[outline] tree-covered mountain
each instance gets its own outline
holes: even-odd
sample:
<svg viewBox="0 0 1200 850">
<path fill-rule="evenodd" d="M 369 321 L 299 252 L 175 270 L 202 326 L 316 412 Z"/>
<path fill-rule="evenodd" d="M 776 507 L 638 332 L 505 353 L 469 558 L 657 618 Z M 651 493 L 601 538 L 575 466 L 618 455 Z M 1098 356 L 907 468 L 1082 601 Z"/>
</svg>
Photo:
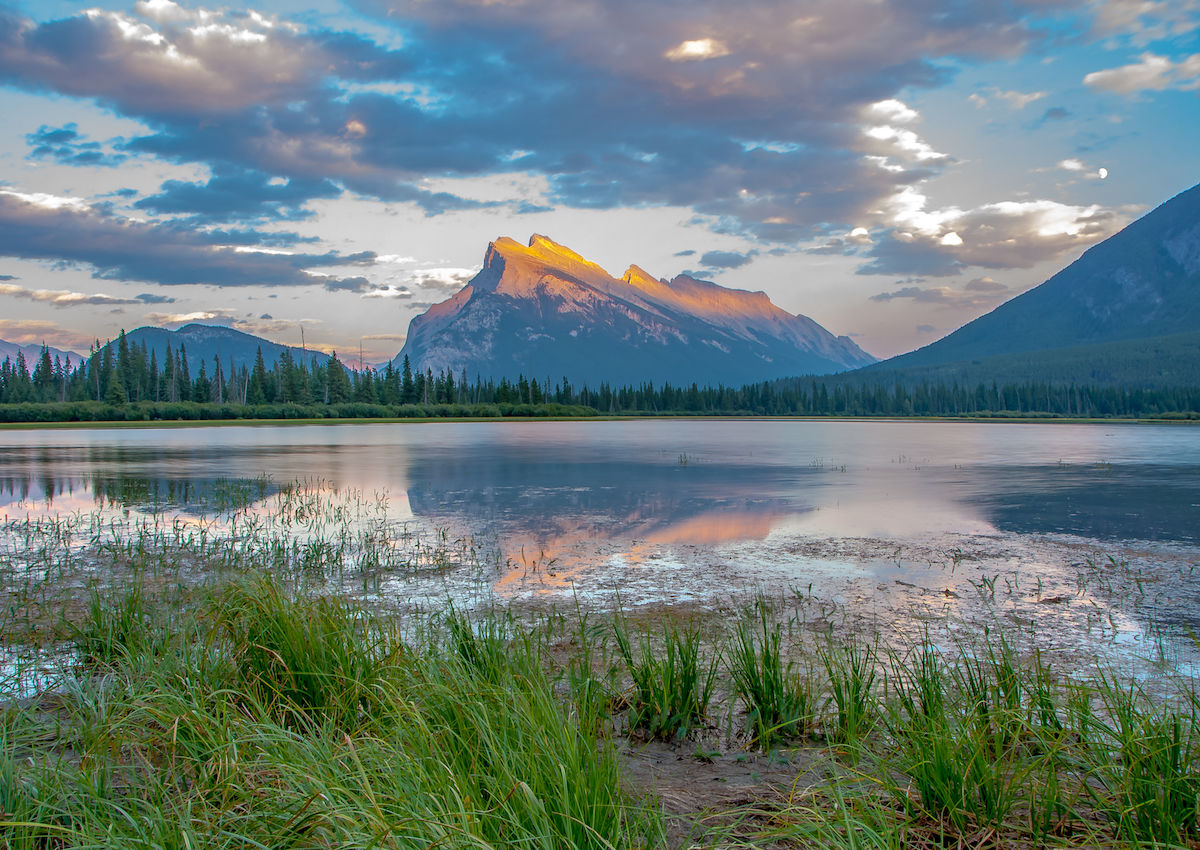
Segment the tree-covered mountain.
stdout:
<svg viewBox="0 0 1200 850">
<path fill-rule="evenodd" d="M 976 381 L 1016 379 L 1169 385 L 1194 384 L 1198 381 L 1196 354 L 1200 348 L 1200 184 L 1176 196 L 1100 244 L 1042 284 L 1009 301 L 940 340 L 915 351 L 877 363 L 855 374 L 855 379 L 878 380 L 883 372 L 909 379 Z"/>
<path fill-rule="evenodd" d="M 404 347 L 394 362 L 398 369 L 406 355 L 415 370 L 509 379 L 522 375 L 568 379 L 579 384 L 662 382 L 713 384 L 735 384 L 796 374 L 835 372 L 867 364 L 874 360 L 847 337 L 836 337 L 807 317 L 792 315 L 772 304 L 764 293 L 735 290 L 682 275 L 671 280 L 657 279 L 633 265 L 619 279 L 551 239 L 535 235 L 526 246 L 505 237 L 490 244 L 482 270 L 458 293 L 412 320 Z"/>
<path fill-rule="evenodd" d="M 167 347 L 177 354 L 181 349 L 186 351 L 187 364 L 191 372 L 197 372 L 203 362 L 211 370 L 214 358 L 219 359 L 224 367 L 228 367 L 231 361 L 235 368 L 254 367 L 259 348 L 268 367 L 274 364 L 286 349 L 297 362 L 325 364 L 330 356 L 322 352 L 285 345 L 228 327 L 191 323 L 174 330 L 145 326 L 126 333 L 126 341 L 128 345 L 146 348 L 148 352 L 155 355 L 158 363 L 165 363 Z M 106 345 L 115 347 L 119 341 L 113 340 Z"/>
</svg>

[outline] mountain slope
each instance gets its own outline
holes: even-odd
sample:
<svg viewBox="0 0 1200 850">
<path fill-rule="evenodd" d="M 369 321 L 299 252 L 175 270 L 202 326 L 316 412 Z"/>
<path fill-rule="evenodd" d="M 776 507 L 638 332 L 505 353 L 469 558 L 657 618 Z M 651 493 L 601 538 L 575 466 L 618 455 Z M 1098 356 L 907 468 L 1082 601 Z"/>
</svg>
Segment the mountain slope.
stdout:
<svg viewBox="0 0 1200 850">
<path fill-rule="evenodd" d="M 791 315 L 772 304 L 764 293 L 733 290 L 683 275 L 669 281 L 656 279 L 635 265 L 618 278 L 548 238 L 534 234 L 527 247 L 505 237 L 490 244 L 482 270 L 458 293 L 414 319 L 396 365 L 407 355 L 414 369 L 466 373 L 470 377 L 566 377 L 576 383 L 640 384 L 645 381 L 683 383 L 739 384 L 787 375 L 841 371 L 874 361 L 846 337 L 835 337 L 808 317 Z"/>
<path fill-rule="evenodd" d="M 1035 351 L 1047 362 L 1057 359 L 1054 350 L 1080 346 L 1091 346 L 1200 331 L 1200 184 L 1171 199 L 1110 238 L 1086 251 L 1082 257 L 1042 284 L 1013 299 L 940 340 L 915 351 L 884 361 L 864 370 L 864 376 L 873 372 L 902 370 Z"/>
<path fill-rule="evenodd" d="M 41 355 L 42 344 L 21 344 L 0 340 L 0 362 L 7 358 L 16 363 L 18 353 L 23 354 L 28 370 L 32 373 Z M 51 360 L 58 357 L 65 367 L 68 363 L 74 367 L 87 358 L 73 351 L 62 350 L 52 347 L 48 347 Z"/>
<path fill-rule="evenodd" d="M 307 365 L 314 361 L 324 364 L 330 356 L 320 352 L 288 346 L 224 326 L 214 326 L 191 323 L 173 331 L 157 327 L 144 326 L 126 333 L 128 344 L 145 344 L 150 351 L 155 353 L 160 369 L 164 363 L 167 346 L 177 353 L 181 345 L 186 346 L 189 371 L 193 374 L 198 372 L 202 361 L 211 373 L 214 357 L 219 357 L 223 367 L 227 368 L 231 359 L 235 367 L 254 367 L 257 349 L 261 347 L 266 367 L 270 368 L 284 350 L 288 350 L 296 361 Z M 117 346 L 118 340 L 113 340 L 107 345 Z"/>
</svg>

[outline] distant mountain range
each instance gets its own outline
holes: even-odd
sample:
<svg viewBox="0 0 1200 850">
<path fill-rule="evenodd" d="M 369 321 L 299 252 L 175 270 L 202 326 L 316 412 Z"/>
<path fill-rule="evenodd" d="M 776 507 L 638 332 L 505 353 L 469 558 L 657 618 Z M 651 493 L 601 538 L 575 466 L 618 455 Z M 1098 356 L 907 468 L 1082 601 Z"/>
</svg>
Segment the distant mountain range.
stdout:
<svg viewBox="0 0 1200 850">
<path fill-rule="evenodd" d="M 729 289 L 685 275 L 660 280 L 631 265 L 619 279 L 553 240 L 535 235 L 526 246 L 505 237 L 490 244 L 482 270 L 458 293 L 412 320 L 405 346 L 393 361 L 398 369 L 406 355 L 413 369 L 495 378 L 525 376 L 591 384 L 689 383 L 738 385 L 801 375 L 828 375 L 833 382 L 1070 382 L 1132 386 L 1200 386 L 1200 185 L 1178 195 L 1090 250 L 1052 278 L 926 347 L 878 363 L 847 337 L 836 337 L 807 317 L 793 315 L 772 304 L 764 293 Z M 167 347 L 186 347 L 191 372 L 219 357 L 223 365 L 252 366 L 259 347 L 269 367 L 285 349 L 304 363 L 329 361 L 328 354 L 284 345 L 223 326 L 188 324 L 174 331 L 146 326 L 127 333 L 130 344 L 146 344 L 163 364 Z M 0 342 L 0 360 L 22 352 L 31 372 L 42 346 Z M 50 348 L 50 354 L 78 364 L 81 354 Z"/>
<path fill-rule="evenodd" d="M 1096 245 L 1052 278 L 928 346 L 861 369 L 851 377 L 878 381 L 885 373 L 906 378 L 952 381 L 1039 380 L 1145 385 L 1200 384 L 1200 184 L 1172 198 L 1110 238 Z"/>
<path fill-rule="evenodd" d="M 41 355 L 42 344 L 21 344 L 0 340 L 0 362 L 7 358 L 15 362 L 19 353 L 23 355 L 30 373 L 34 370 Z M 69 363 L 73 366 L 77 365 L 87 358 L 81 354 L 71 351 L 48 347 L 51 359 L 58 357 L 65 367 Z"/>
<path fill-rule="evenodd" d="M 526 376 L 591 384 L 691 383 L 736 385 L 790 375 L 842 371 L 875 361 L 847 337 L 836 337 L 807 317 L 795 316 L 774 305 L 764 293 L 729 289 L 682 274 L 671 280 L 659 279 L 632 265 L 619 279 L 548 237 L 534 235 L 527 246 L 503 237 L 489 245 L 482 270 L 458 293 L 412 320 L 404 347 L 394 362 L 398 367 L 406 355 L 414 369 L 496 378 Z"/>
<path fill-rule="evenodd" d="M 164 363 L 167 346 L 176 354 L 182 345 L 186 347 L 189 372 L 196 375 L 202 362 L 212 371 L 214 357 L 218 357 L 226 369 L 231 359 L 235 367 L 246 366 L 253 369 L 257 352 L 261 348 L 266 366 L 270 368 L 285 350 L 289 351 L 294 359 L 307 365 L 313 362 L 324 364 L 331 357 L 322 352 L 285 345 L 224 326 L 215 326 L 191 323 L 174 330 L 145 326 L 126 333 L 127 344 L 145 345 L 156 356 L 160 369 Z M 119 344 L 116 339 L 106 344 L 115 347 Z"/>
</svg>

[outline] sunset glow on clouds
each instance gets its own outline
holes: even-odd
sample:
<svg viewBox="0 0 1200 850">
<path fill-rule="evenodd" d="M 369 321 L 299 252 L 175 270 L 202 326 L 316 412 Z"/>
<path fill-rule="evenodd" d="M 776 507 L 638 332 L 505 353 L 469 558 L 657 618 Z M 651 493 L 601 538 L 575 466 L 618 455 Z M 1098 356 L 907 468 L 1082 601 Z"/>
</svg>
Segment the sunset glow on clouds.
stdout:
<svg viewBox="0 0 1200 850">
<path fill-rule="evenodd" d="M 1038 282 L 1134 217 L 1198 181 L 1192 148 L 1200 120 L 1200 9 L 1186 0 L 962 2 L 947 8 L 884 0 L 665 3 L 658 0 L 352 0 L 314 0 L 310 8 L 273 0 L 233 7 L 155 0 L 78 4 L 0 3 L 0 241 L 0 316 L 44 330 L 52 345 L 188 315 L 267 328 L 281 341 L 296 342 L 303 321 L 309 343 L 354 350 L 364 338 L 377 360 L 393 356 L 412 316 L 468 281 L 492 238 L 543 232 L 613 271 L 637 262 L 658 277 L 696 271 L 737 288 L 763 289 L 784 309 L 807 314 L 880 356 L 920 345 Z M 172 312 L 155 311 L 141 295 L 173 300 Z"/>
</svg>

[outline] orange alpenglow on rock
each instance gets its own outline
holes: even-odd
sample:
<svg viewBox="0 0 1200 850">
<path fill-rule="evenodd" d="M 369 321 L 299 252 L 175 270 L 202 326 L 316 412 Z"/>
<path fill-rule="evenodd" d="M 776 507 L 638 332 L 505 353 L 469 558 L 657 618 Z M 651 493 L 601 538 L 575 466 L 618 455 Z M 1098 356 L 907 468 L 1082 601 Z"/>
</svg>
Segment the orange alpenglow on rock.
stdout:
<svg viewBox="0 0 1200 850">
<path fill-rule="evenodd" d="M 413 319 L 397 367 L 407 354 L 414 369 L 488 378 L 550 377 L 555 383 L 563 377 L 578 385 L 661 383 L 736 385 L 786 376 L 838 372 L 875 362 L 848 338 L 835 336 L 807 317 L 790 314 L 773 304 L 764 293 L 730 289 L 682 274 L 671 280 L 657 279 L 634 264 L 619 279 L 565 246 L 536 233 L 526 246 L 505 236 L 489 244 L 482 270 L 458 293 Z"/>
</svg>

